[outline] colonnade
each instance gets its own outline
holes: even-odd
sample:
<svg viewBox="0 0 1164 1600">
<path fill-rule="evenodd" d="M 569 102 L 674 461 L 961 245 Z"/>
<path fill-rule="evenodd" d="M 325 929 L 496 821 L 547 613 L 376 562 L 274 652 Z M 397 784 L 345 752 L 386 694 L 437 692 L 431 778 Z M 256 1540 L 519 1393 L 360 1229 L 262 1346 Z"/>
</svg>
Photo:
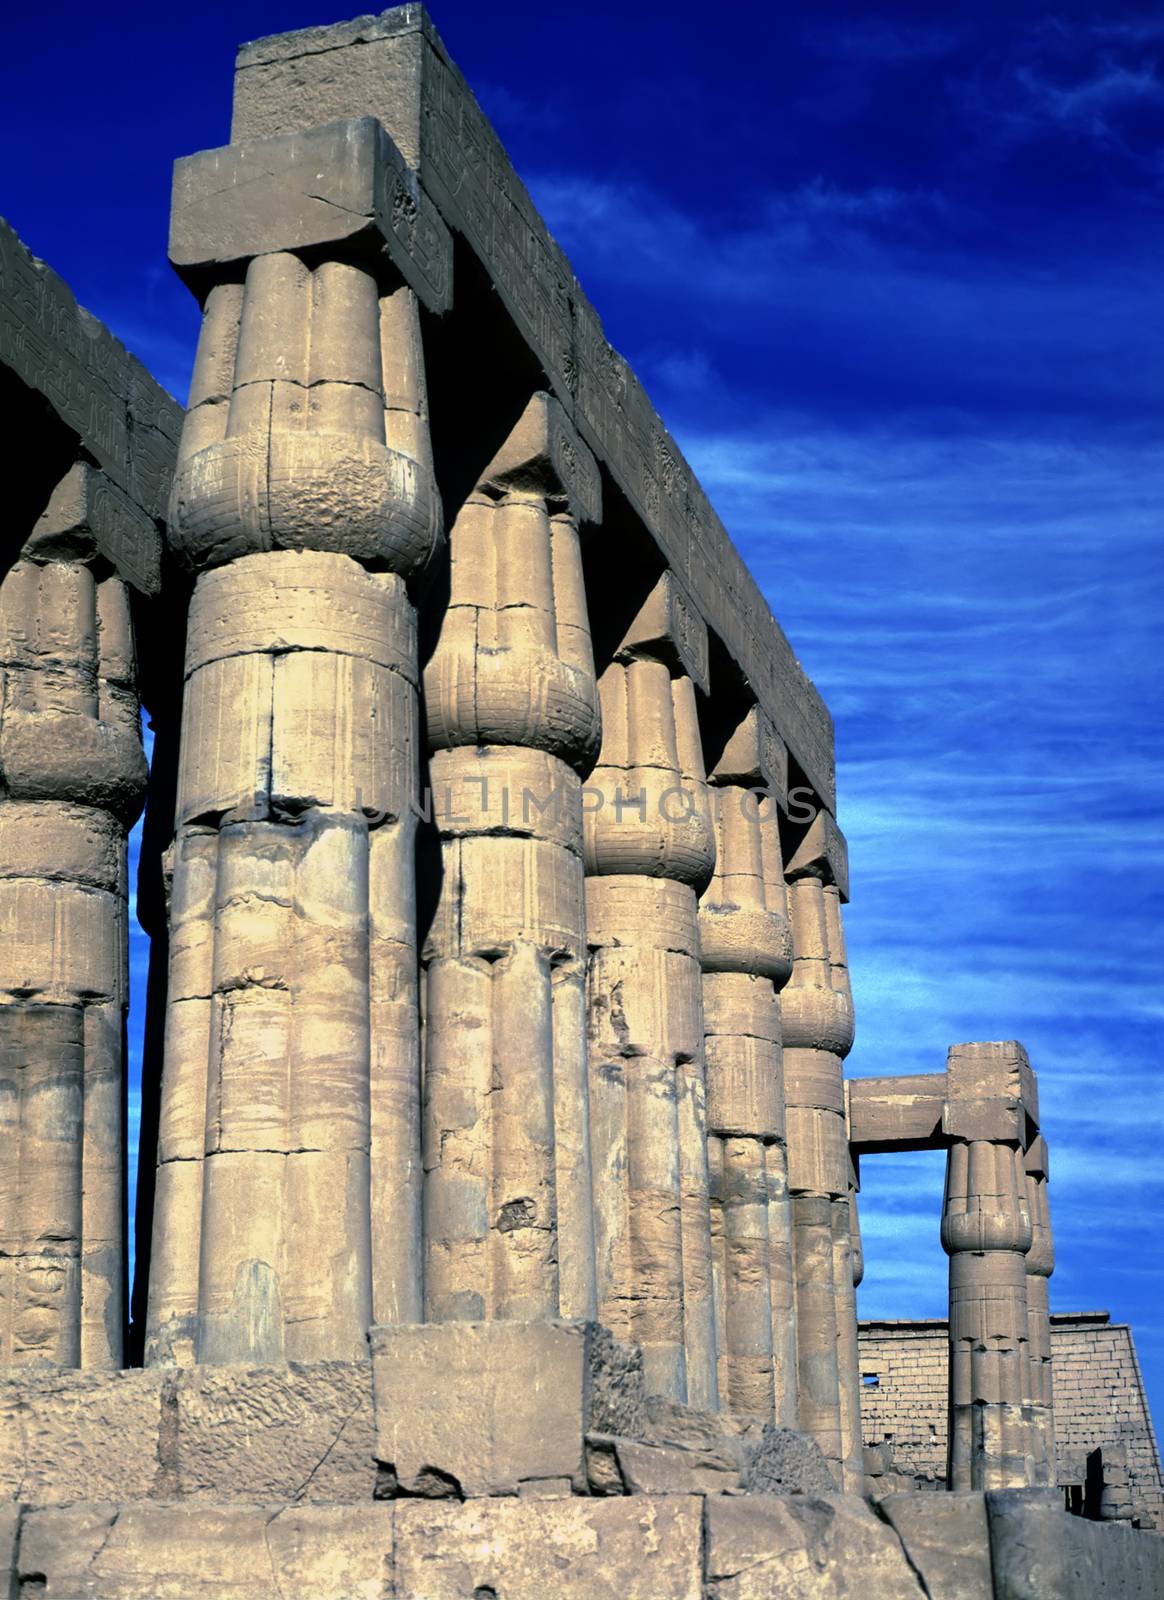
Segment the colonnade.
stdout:
<svg viewBox="0 0 1164 1600">
<path fill-rule="evenodd" d="M 386 133 L 366 119 L 270 140 L 261 161 L 232 145 L 182 188 L 213 247 L 187 261 L 203 307 L 197 361 L 173 477 L 163 598 L 186 633 L 172 835 L 165 859 L 168 939 L 156 1170 L 143 1352 L 148 1367 L 364 1361 L 372 1326 L 595 1319 L 641 1352 L 648 1391 L 664 1400 L 802 1429 L 817 1441 L 839 1488 L 864 1487 L 855 1298 L 864 1265 L 857 1220 L 859 1154 L 882 1136 L 858 1127 L 842 1073 L 855 1028 L 843 926 L 848 868 L 808 681 L 772 666 L 698 570 L 701 505 L 662 436 L 641 425 L 630 379 L 613 382 L 622 431 L 604 452 L 578 398 L 526 358 L 488 385 L 449 356 L 458 329 L 474 353 L 489 340 L 448 315 L 452 242 L 426 194 L 393 164 Z M 55 489 L 0 585 L 0 1131 L 0 1366 L 120 1367 L 125 1323 L 126 839 L 145 792 L 133 621 L 122 570 L 87 533 L 83 455 Z M 885 1148 L 940 1143 L 950 1152 L 941 1240 L 950 1254 L 951 1487 L 1054 1481 L 1046 1283 L 1052 1267 L 1045 1156 L 1028 1087 L 1008 1099 L 991 1074 L 1031 1075 L 1018 1046 L 966 1045 L 922 1104 L 945 1109 L 905 1137 L 899 1106 Z M 320 198 L 363 164 L 378 195 L 368 214 Z M 625 491 L 630 451 L 655 452 L 644 523 Z M 743 596 L 745 574 L 720 550 L 721 586 Z M 773 662 L 788 647 L 767 617 Z"/>
</svg>

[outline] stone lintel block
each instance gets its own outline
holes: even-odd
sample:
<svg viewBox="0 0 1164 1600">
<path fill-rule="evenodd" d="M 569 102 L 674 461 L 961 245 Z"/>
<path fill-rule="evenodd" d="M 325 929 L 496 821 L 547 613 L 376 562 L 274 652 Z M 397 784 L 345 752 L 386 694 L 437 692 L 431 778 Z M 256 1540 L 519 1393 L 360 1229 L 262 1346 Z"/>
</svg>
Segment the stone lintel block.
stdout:
<svg viewBox="0 0 1164 1600">
<path fill-rule="evenodd" d="M 1164 1594 L 1164 1540 L 1149 1533 L 1110 1523 L 1092 1521 L 1065 1513 L 1061 1492 L 1055 1489 L 995 1490 L 986 1494 L 995 1600 L 1046 1600 L 1050 1597 L 1085 1597 L 1089 1600 L 1113 1600 Z"/>
<path fill-rule="evenodd" d="M 847 840 L 829 811 L 819 810 L 786 866 L 786 876 L 790 881 L 802 877 L 817 877 L 827 884 L 833 884 L 839 889 L 841 900 L 847 902 L 849 898 L 849 873 Z"/>
<path fill-rule="evenodd" d="M 376 1427 L 376 1456 L 406 1494 L 458 1493 L 466 1497 L 518 1494 L 523 1483 L 566 1478 L 577 1493 L 586 1493 L 585 1435 L 592 1431 L 633 1435 L 641 1430 L 642 1360 L 617 1343 L 596 1323 L 564 1321 L 419 1324 L 374 1327 L 370 1332 Z"/>
<path fill-rule="evenodd" d="M 1029 1125 L 1037 1128 L 1039 1115 L 1036 1079 L 1023 1046 L 1016 1041 L 980 1041 L 952 1045 L 948 1051 L 946 1103 L 943 1115 L 943 1131 L 951 1138 L 1011 1143 L 1026 1145 Z"/>
<path fill-rule="evenodd" d="M 788 750 L 767 713 L 757 704 L 752 707 L 729 739 L 710 776 L 716 784 L 766 788 L 775 798 L 781 809 L 786 811 L 788 806 Z"/>
<path fill-rule="evenodd" d="M 946 1078 L 944 1073 L 851 1079 L 845 1081 L 849 1139 L 859 1151 L 909 1151 L 944 1147 L 947 1141 L 943 1131 L 943 1113 L 946 1097 Z"/>
<path fill-rule="evenodd" d="M 452 305 L 452 242 L 439 213 L 380 122 L 368 116 L 329 123 L 301 132 L 242 142 L 182 158 L 175 165 L 169 250 L 172 264 L 197 293 L 226 268 L 262 254 L 327 246 L 365 247 L 372 257 L 385 249 L 403 278 L 429 310 L 441 314 Z"/>
<path fill-rule="evenodd" d="M 642 655 L 660 656 L 685 674 L 706 694 L 709 689 L 709 651 L 707 626 L 685 589 L 672 571 L 667 570 L 660 578 L 628 630 L 616 654 L 629 660 Z"/>
<path fill-rule="evenodd" d="M 877 1600 L 921 1600 L 923 1592 L 894 1531 L 879 1519 L 863 1498 L 835 1495 L 708 1497 L 705 1502 L 706 1594 L 716 1600 L 844 1600 L 859 1596 Z"/>
<path fill-rule="evenodd" d="M 994 1600 L 985 1495 L 976 1491 L 940 1493 L 921 1491 L 892 1493 L 879 1500 L 878 1513 L 898 1533 L 910 1562 L 925 1583 L 930 1600 Z"/>
<path fill-rule="evenodd" d="M 474 1501 L 464 1503 L 408 1501 L 396 1503 L 395 1600 L 469 1600 L 473 1596 L 501 1595 L 508 1600 L 702 1600 L 702 1498 L 694 1495 L 654 1495 L 628 1497 Z"/>
<path fill-rule="evenodd" d="M 543 391 L 535 393 L 505 443 L 481 476 L 481 485 L 499 490 L 528 489 L 551 498 L 564 498 L 579 520 L 597 524 L 601 519 L 601 480 L 597 463 L 574 429 L 560 403 L 551 395 Z"/>
<path fill-rule="evenodd" d="M 54 490 L 46 508 L 35 525 L 25 551 L 35 559 L 84 559 L 95 552 L 105 557 L 122 579 L 144 594 L 153 595 L 160 591 L 161 537 L 157 523 L 101 469 L 79 461 L 72 466 Z"/>
<path fill-rule="evenodd" d="M 1042 1134 L 1037 1134 L 1030 1143 L 1024 1155 L 1024 1166 L 1028 1176 L 1049 1180 L 1049 1157 L 1046 1141 Z"/>
</svg>

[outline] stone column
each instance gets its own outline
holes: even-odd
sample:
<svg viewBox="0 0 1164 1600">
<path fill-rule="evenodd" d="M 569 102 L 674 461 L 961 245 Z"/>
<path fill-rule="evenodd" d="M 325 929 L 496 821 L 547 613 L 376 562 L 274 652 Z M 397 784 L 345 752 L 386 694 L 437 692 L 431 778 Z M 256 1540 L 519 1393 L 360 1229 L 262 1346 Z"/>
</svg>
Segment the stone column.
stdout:
<svg viewBox="0 0 1164 1600">
<path fill-rule="evenodd" d="M 942 1243 L 949 1256 L 949 1442 L 947 1484 L 951 1490 L 1023 1487 L 1030 1483 L 1029 1431 L 1022 1412 L 1029 1381 L 1025 1256 L 1033 1240 L 1022 1153 L 1016 1144 L 954 1138 L 948 1152 Z"/>
<path fill-rule="evenodd" d="M 1025 1258 L 1028 1322 L 1029 1400 L 1034 1485 L 1054 1487 L 1056 1481 L 1054 1431 L 1054 1415 L 1049 1307 L 1049 1280 L 1054 1268 L 1054 1251 L 1047 1192 L 1049 1169 L 1046 1141 L 1040 1134 L 1031 1141 L 1024 1158 L 1028 1204 L 1032 1228 L 1032 1244 Z"/>
<path fill-rule="evenodd" d="M 424 1094 L 425 1310 L 429 1321 L 594 1317 L 596 1304 L 586 1068 L 584 868 L 582 858 L 581 776 L 593 763 L 599 740 L 598 697 L 583 586 L 577 519 L 600 519 L 600 483 L 596 465 L 551 397 L 537 394 L 461 509 L 450 532 L 451 593 L 424 681 L 439 857 L 424 874 L 436 903 L 424 951 L 427 974 Z"/>
<path fill-rule="evenodd" d="M 845 1238 L 847 1215 L 834 1217 L 834 1201 L 848 1202 L 849 1163 L 841 1066 L 853 1040 L 853 1007 L 845 960 L 840 905 L 848 883 L 844 841 L 830 815 L 820 811 L 787 866 L 789 908 L 794 950 L 793 973 L 781 996 L 788 1137 L 789 1182 L 793 1198 L 800 1426 L 817 1440 L 839 1483 L 849 1487 L 843 1464 L 842 1416 L 860 1380 L 846 1331 L 842 1348 L 842 1320 L 853 1314 L 850 1249 Z"/>
<path fill-rule="evenodd" d="M 125 1316 L 125 1110 L 124 1035 L 127 994 L 126 833 L 139 811 L 146 781 L 128 591 L 89 537 L 87 503 L 97 472 L 81 463 L 67 473 L 0 587 L 0 1088 L 0 1366 L 115 1368 L 122 1364 Z"/>
<path fill-rule="evenodd" d="M 711 776 L 716 840 L 716 871 L 700 902 L 699 928 L 702 957 L 707 1091 L 707 1121 L 720 1401 L 734 1411 L 760 1415 L 788 1428 L 797 1426 L 796 1349 L 779 997 L 790 972 L 792 954 L 779 832 L 779 804 L 787 798 L 787 754 L 765 714 L 755 706 L 733 734 Z"/>
<path fill-rule="evenodd" d="M 863 1277 L 864 1265 L 858 1219 L 855 1181 L 851 1175 L 848 1196 L 832 1201 L 832 1226 L 834 1250 L 834 1279 L 837 1297 L 838 1341 L 838 1371 L 841 1393 L 841 1417 L 842 1478 L 846 1492 L 863 1492 L 865 1474 L 863 1437 L 860 1407 L 860 1367 L 856 1291 Z"/>
<path fill-rule="evenodd" d="M 190 608 L 172 881 L 170 974 L 146 1356 L 148 1361 L 255 1362 L 362 1358 L 368 1324 L 421 1317 L 419 1094 L 416 1029 L 414 870 L 417 686 L 415 612 L 406 581 L 429 562 L 440 539 L 440 509 L 431 469 L 417 298 L 381 257 L 373 267 L 275 249 L 209 291 L 170 512 L 174 552 L 198 576 Z"/>
<path fill-rule="evenodd" d="M 590 1097 L 599 1316 L 618 1336 L 641 1344 L 650 1391 L 709 1410 L 718 1406 L 705 1121 L 704 1039 L 697 898 L 711 876 L 715 855 L 696 705 L 696 686 L 706 689 L 707 635 L 701 619 L 669 573 L 661 578 L 600 679 L 603 736 L 601 753 L 586 796 L 585 834 L 590 1058 Z"/>
</svg>

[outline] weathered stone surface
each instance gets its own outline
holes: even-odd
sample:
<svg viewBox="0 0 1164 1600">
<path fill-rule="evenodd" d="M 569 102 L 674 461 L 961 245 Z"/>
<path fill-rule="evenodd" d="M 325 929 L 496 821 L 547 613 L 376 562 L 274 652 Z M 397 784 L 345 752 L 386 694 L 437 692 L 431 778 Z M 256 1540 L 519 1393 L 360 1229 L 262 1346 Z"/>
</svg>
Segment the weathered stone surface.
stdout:
<svg viewBox="0 0 1164 1600">
<path fill-rule="evenodd" d="M 706 1500 L 706 1600 L 857 1600 L 921 1600 L 925 1592 L 908 1563 L 896 1534 L 879 1520 L 865 1502 L 852 1496 L 793 1496 L 717 1497 Z"/>
<path fill-rule="evenodd" d="M 66 1508 L 30 1508 L 24 1512 L 14 1576 L 17 1593 L 43 1592 L 73 1600 L 283 1600 L 384 1600 L 391 1588 L 394 1507 L 374 1504 L 357 1507 L 264 1505 L 196 1506 L 177 1504 L 126 1506 L 92 1504 Z"/>
<path fill-rule="evenodd" d="M 329 1363 L 271 1369 L 253 1367 L 137 1370 L 114 1373 L 65 1372 L 21 1375 L 0 1380 L 0 1498 L 47 1505 L 109 1499 L 262 1500 L 361 1503 L 371 1499 L 375 1485 L 370 1363 Z"/>
<path fill-rule="evenodd" d="M 4 1595 L 6 1600 L 13 1600 L 13 1594 L 23 1508 L 21 1505 L 0 1505 L 0 1594 Z"/>
<path fill-rule="evenodd" d="M 584 1436 L 590 1425 L 595 1326 L 579 1322 L 448 1323 L 374 1328 L 371 1337 L 376 1423 L 376 1455 L 401 1491 L 412 1494 L 514 1495 L 524 1480 L 568 1478 L 578 1492 L 585 1492 Z M 605 1403 L 599 1409 L 603 1418 L 617 1413 L 618 1405 Z"/>
<path fill-rule="evenodd" d="M 945 1143 L 942 1121 L 946 1095 L 945 1073 L 922 1074 L 850 1079 L 845 1084 L 849 1137 L 858 1154 L 864 1151 L 892 1152 L 942 1148 Z"/>
<path fill-rule="evenodd" d="M 376 1481 L 370 1364 L 329 1362 L 280 1368 L 198 1368 L 173 1378 L 164 1403 L 176 1407 L 175 1480 L 171 1493 L 204 1501 L 227 1499 L 359 1503 L 371 1500 Z"/>
<path fill-rule="evenodd" d="M 196 287 L 210 270 L 269 251 L 346 243 L 373 255 L 385 248 L 402 276 L 430 311 L 445 312 L 452 303 L 452 240 L 438 212 L 380 123 L 369 116 L 291 134 L 234 144 L 179 160 L 175 168 L 169 251 L 172 264 Z"/>
<path fill-rule="evenodd" d="M 158 1451 L 163 1374 L 138 1371 L 114 1373 L 65 1371 L 0 1378 L 0 1498 L 50 1504 L 67 1501 L 146 1498 L 155 1492 L 162 1469 Z"/>
<path fill-rule="evenodd" d="M 86 558 L 96 551 L 106 558 L 121 576 L 142 593 L 154 595 L 160 591 L 161 534 L 155 520 L 105 472 L 79 460 L 59 484 L 33 530 L 26 549 L 39 559 Z"/>
<path fill-rule="evenodd" d="M 943 1115 L 943 1130 L 947 1137 L 964 1140 L 1026 1143 L 1029 1125 L 1037 1128 L 1039 1115 L 1037 1083 L 1024 1047 L 1015 1040 L 1001 1041 L 977 1041 L 949 1046 L 946 1073 L 946 1103 Z"/>
<path fill-rule="evenodd" d="M 475 1501 L 462 1505 L 410 1502 L 396 1503 L 396 1600 L 487 1600 L 633 1600 L 702 1600 L 701 1501 L 698 1497 L 670 1496 L 622 1499 L 520 1500 Z"/>
<path fill-rule="evenodd" d="M 816 1441 L 796 1431 L 720 1413 L 702 1412 L 655 1397 L 647 1401 L 641 1434 L 631 1437 L 619 1437 L 593 1430 L 587 1435 L 587 1467 L 591 1492 L 598 1494 L 711 1494 L 834 1493 L 836 1484 Z"/>
<path fill-rule="evenodd" d="M 806 874 L 836 885 L 844 902 L 849 898 L 848 842 L 830 813 L 818 812 L 805 835 L 787 863 L 786 872 L 790 881 Z"/>
<path fill-rule="evenodd" d="M 766 1424 L 755 1438 L 755 1429 L 746 1430 L 741 1437 L 746 1451 L 741 1486 L 745 1492 L 756 1494 L 783 1494 L 799 1492 L 817 1495 L 832 1493 L 835 1489 L 833 1477 L 818 1444 L 806 1434 L 795 1430 Z"/>
<path fill-rule="evenodd" d="M 890 1493 L 878 1502 L 878 1512 L 900 1537 L 908 1559 L 924 1583 L 930 1600 L 993 1600 L 990 1550 L 984 1494 L 974 1492 L 924 1493 Z"/>
<path fill-rule="evenodd" d="M 1152 1600 L 1164 1592 L 1164 1539 L 1116 1524 L 1090 1521 L 1065 1514 L 1059 1492 L 1035 1489 L 994 1491 L 985 1496 L 988 1521 L 995 1600 L 1076 1600 L 1106 1600 Z"/>
</svg>

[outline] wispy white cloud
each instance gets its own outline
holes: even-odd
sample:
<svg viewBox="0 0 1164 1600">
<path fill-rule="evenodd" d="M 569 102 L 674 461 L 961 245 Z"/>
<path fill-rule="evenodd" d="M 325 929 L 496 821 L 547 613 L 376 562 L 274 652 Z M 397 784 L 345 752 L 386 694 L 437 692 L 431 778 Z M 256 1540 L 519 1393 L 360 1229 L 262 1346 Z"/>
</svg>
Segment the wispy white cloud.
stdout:
<svg viewBox="0 0 1164 1600">
<path fill-rule="evenodd" d="M 984 142 L 1021 144 L 1034 139 L 1065 138 L 1108 148 L 1134 160 L 1140 153 L 1128 139 L 1128 118 L 1143 109 L 1164 102 L 1160 55 L 1164 32 L 1156 19 L 1079 21 L 1050 15 L 1017 32 L 1000 62 L 995 59 L 952 74 L 947 84 L 950 97 L 963 113 L 979 122 Z"/>
</svg>

